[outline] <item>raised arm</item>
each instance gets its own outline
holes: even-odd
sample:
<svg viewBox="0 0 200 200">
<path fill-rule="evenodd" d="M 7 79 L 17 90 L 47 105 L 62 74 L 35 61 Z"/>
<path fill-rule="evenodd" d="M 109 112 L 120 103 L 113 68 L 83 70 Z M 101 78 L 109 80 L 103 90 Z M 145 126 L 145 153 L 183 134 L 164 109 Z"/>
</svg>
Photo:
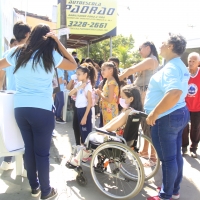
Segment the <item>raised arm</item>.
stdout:
<svg viewBox="0 0 200 200">
<path fill-rule="evenodd" d="M 75 60 L 74 59 L 71 54 L 69 54 L 67 50 L 59 40 L 57 41 L 58 47 L 64 57 L 63 62 L 62 60 L 61 64 L 57 67 L 65 70 L 73 70 L 77 68 L 77 64 Z"/>
<path fill-rule="evenodd" d="M 145 59 L 139 63 L 123 71 L 125 72 L 121 75 L 119 75 L 119 79 L 122 80 L 123 80 L 129 76 L 134 74 L 134 73 L 146 70 L 152 70 L 156 68 L 158 64 L 158 63 L 155 59 L 151 58 L 147 58 Z"/>
<path fill-rule="evenodd" d="M 63 60 L 58 67 L 59 68 L 66 70 L 73 70 L 77 68 L 77 64 L 75 60 L 74 59 L 71 54 L 69 54 L 67 50 L 59 40 L 56 35 L 52 32 L 48 33 L 47 33 L 46 37 L 50 37 L 55 40 L 58 45 L 58 47 L 64 58 Z"/>
</svg>

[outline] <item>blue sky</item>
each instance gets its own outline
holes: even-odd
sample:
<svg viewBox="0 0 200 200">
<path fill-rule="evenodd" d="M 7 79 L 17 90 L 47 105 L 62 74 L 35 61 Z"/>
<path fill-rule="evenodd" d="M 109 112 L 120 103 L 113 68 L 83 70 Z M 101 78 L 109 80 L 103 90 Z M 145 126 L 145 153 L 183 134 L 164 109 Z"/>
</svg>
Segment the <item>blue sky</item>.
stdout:
<svg viewBox="0 0 200 200">
<path fill-rule="evenodd" d="M 161 42 L 167 33 L 171 32 L 180 33 L 188 38 L 195 37 L 200 37 L 200 25 L 199 21 L 200 5 L 200 0 L 118 0 L 118 34 L 122 34 L 126 36 L 132 34 L 136 42 L 136 46 L 140 45 L 144 40 L 152 40 L 158 47 Z M 27 8 L 28 11 L 34 13 L 41 15 L 48 15 L 51 19 L 52 13 L 52 6 L 57 4 L 57 0 L 13 0 L 13 5 L 19 9 L 24 10 Z M 131 9 L 127 9 L 128 6 Z M 194 26 L 192 29 L 191 25 Z"/>
</svg>

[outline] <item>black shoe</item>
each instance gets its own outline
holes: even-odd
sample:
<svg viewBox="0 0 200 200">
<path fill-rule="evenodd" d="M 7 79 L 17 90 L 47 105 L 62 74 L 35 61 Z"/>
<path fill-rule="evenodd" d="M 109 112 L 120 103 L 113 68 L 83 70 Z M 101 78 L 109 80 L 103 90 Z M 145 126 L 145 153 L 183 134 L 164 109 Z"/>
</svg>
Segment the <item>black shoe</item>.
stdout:
<svg viewBox="0 0 200 200">
<path fill-rule="evenodd" d="M 56 118 L 56 123 L 63 124 L 67 123 L 63 120 L 64 119 L 59 118 Z"/>
<path fill-rule="evenodd" d="M 36 188 L 38 189 L 32 189 L 31 194 L 32 197 L 38 197 L 39 196 L 41 192 L 40 187 Z"/>
<path fill-rule="evenodd" d="M 58 195 L 56 194 L 58 194 L 56 189 L 52 187 L 51 190 L 51 192 L 46 196 L 41 196 L 40 200 L 49 200 L 56 196 Z"/>
</svg>

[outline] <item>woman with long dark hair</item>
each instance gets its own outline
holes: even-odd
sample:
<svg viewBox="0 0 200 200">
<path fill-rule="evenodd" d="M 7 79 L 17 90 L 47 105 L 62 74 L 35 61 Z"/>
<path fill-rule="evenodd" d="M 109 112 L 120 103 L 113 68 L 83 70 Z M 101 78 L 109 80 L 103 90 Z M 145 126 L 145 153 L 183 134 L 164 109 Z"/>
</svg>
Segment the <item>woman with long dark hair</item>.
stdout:
<svg viewBox="0 0 200 200">
<path fill-rule="evenodd" d="M 154 42 L 146 41 L 139 48 L 139 52 L 142 58 L 145 58 L 141 62 L 125 70 L 123 74 L 119 76 L 120 80 L 122 80 L 127 77 L 136 73 L 137 73 L 137 77 L 135 81 L 134 80 L 134 85 L 139 86 L 141 95 L 142 101 L 143 104 L 145 99 L 146 93 L 150 79 L 157 70 L 159 66 L 159 59 L 157 51 L 155 45 L 152 43 Z M 150 131 L 150 127 L 146 122 L 145 118 L 141 118 L 141 124 L 144 134 L 151 138 Z M 140 152 L 140 156 L 145 157 L 145 158 L 149 157 L 148 152 L 149 145 L 146 141 L 142 152 Z M 150 163 L 146 163 L 145 165 L 150 166 L 155 165 L 156 158 L 152 148 L 152 150 L 150 158 Z"/>
<path fill-rule="evenodd" d="M 0 60 L 0 69 L 8 67 L 11 65 L 15 66 L 14 73 L 16 84 L 16 92 L 14 99 L 15 118 L 21 132 L 25 145 L 25 163 L 27 171 L 27 175 L 32 190 L 31 195 L 37 197 L 41 192 L 41 199 L 48 199 L 57 195 L 57 191 L 50 186 L 49 175 L 49 153 L 52 134 L 55 124 L 53 109 L 53 101 L 52 94 L 53 92 L 52 83 L 54 72 L 54 68 L 61 68 L 67 70 L 72 70 L 76 68 L 76 62 L 54 34 L 50 32 L 49 26 L 45 25 L 38 25 L 33 30 L 29 38 L 25 44 L 11 49 L 6 58 Z"/>
</svg>

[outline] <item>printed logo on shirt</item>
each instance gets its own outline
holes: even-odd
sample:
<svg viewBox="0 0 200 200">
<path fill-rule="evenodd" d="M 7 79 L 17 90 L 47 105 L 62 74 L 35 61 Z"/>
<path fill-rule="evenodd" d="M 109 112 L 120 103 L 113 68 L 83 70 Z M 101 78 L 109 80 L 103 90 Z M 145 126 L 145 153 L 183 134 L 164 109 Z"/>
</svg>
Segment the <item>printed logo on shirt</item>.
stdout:
<svg viewBox="0 0 200 200">
<path fill-rule="evenodd" d="M 197 94 L 198 90 L 198 88 L 196 84 L 192 83 L 190 85 L 189 83 L 188 91 L 188 95 L 193 96 Z"/>
<path fill-rule="evenodd" d="M 87 131 L 87 127 L 82 127 L 82 131 Z"/>
<path fill-rule="evenodd" d="M 183 75 L 189 77 L 189 73 L 186 73 Z"/>
</svg>

